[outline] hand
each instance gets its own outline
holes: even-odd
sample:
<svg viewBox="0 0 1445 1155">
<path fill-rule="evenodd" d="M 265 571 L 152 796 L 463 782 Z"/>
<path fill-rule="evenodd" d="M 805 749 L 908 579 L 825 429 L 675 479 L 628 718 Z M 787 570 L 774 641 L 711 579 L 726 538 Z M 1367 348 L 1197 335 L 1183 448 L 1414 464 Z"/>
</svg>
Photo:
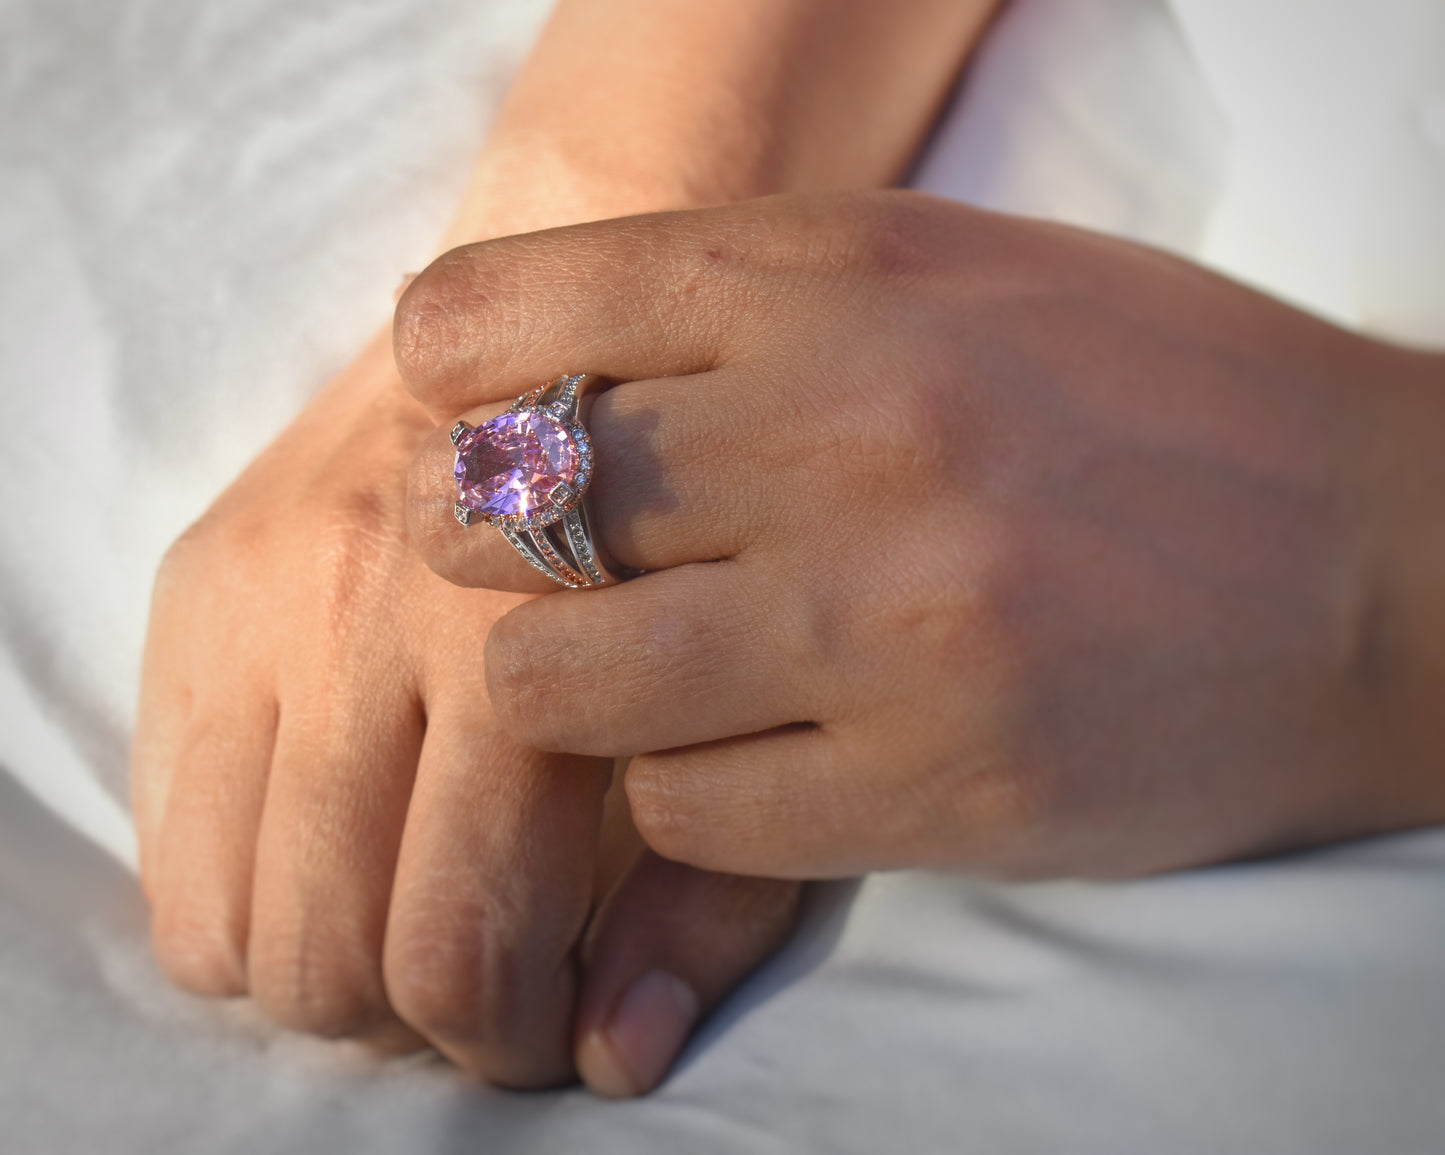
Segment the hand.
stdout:
<svg viewBox="0 0 1445 1155">
<path fill-rule="evenodd" d="M 361 1037 L 391 1049 L 429 1042 L 479 1078 L 528 1087 L 571 1079 L 575 1062 L 595 1088 L 615 1095 L 647 1090 L 661 1078 L 691 1026 L 788 933 L 796 898 L 795 885 L 710 874 L 639 853 L 618 798 L 601 821 L 613 763 L 588 757 L 536 755 L 501 734 L 489 706 L 480 656 L 491 623 L 525 597 L 452 587 L 429 573 L 404 544 L 405 466 L 433 423 L 401 389 L 384 339 L 330 386 L 170 550 L 156 585 L 134 756 L 134 801 L 157 954 L 174 981 L 203 995 L 251 995 L 277 1023 L 323 1035 Z"/>
<path fill-rule="evenodd" d="M 922 864 L 963 864 L 1010 873 L 1095 875 L 1158 870 L 1437 820 L 1445 814 L 1441 722 L 1442 361 L 1352 336 L 1188 264 L 1123 242 L 900 193 L 763 200 L 722 209 L 596 224 L 455 250 L 434 262 L 401 298 L 394 335 L 403 378 L 437 417 L 474 419 L 559 371 L 590 371 L 621 382 L 592 407 L 597 535 L 619 562 L 651 573 L 611 589 L 559 593 L 514 607 L 494 625 L 486 646 L 487 685 L 506 731 L 536 749 L 632 757 L 625 784 L 640 833 L 659 854 L 710 869 L 806 878 Z M 435 571 L 460 584 L 532 591 L 540 583 L 495 532 L 451 520 L 446 434 L 436 434 L 412 466 L 411 536 Z"/>
<path fill-rule="evenodd" d="M 536 1086 L 571 1073 L 567 1032 L 579 956 L 581 973 L 572 1038 L 578 1070 L 593 1088 L 615 1094 L 646 1090 L 659 1080 L 690 1025 L 782 940 L 793 918 L 796 885 L 704 873 L 637 852 L 623 796 L 611 795 L 600 836 L 596 821 L 609 767 L 593 760 L 539 758 L 502 737 L 487 706 L 479 656 L 489 624 L 517 599 L 454 590 L 432 577 L 402 546 L 402 468 L 430 422 L 402 395 L 384 352 L 374 349 L 314 404 L 171 552 L 157 586 L 135 759 L 137 816 L 160 956 L 181 983 L 208 993 L 251 992 L 276 1019 L 306 1029 L 411 1040 L 416 1030 L 471 1070 L 496 1081 Z M 450 243 L 654 208 L 723 201 L 775 189 L 889 181 L 906 167 L 995 5 L 986 0 L 931 0 L 888 14 L 865 0 L 751 0 L 743 4 L 569 1 L 559 5 L 500 111 L 452 230 Z M 584 101 L 556 78 L 605 73 L 610 81 Z M 591 895 L 607 895 L 588 920 Z"/>
</svg>

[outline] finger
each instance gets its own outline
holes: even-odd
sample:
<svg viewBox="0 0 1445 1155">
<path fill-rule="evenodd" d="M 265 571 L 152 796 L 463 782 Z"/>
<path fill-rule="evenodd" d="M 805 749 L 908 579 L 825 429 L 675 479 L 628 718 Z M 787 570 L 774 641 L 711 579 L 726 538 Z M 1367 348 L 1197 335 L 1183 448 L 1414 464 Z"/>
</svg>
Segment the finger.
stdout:
<svg viewBox="0 0 1445 1155">
<path fill-rule="evenodd" d="M 800 883 L 711 873 L 647 853 L 600 910 L 589 933 L 584 955 L 585 973 L 575 1032 L 577 1069 L 591 1090 L 610 1097 L 631 1097 L 655 1089 L 700 1021 L 788 938 L 797 918 Z"/>
<path fill-rule="evenodd" d="M 817 465 L 795 461 L 796 401 L 759 384 L 757 372 L 727 368 L 689 377 L 627 382 L 599 396 L 586 419 L 596 458 L 595 477 L 587 499 L 593 531 L 604 554 L 627 568 L 648 571 L 730 557 L 789 512 L 779 493 L 806 492 L 817 480 L 808 471 Z M 464 527 L 453 517 L 455 452 L 445 430 L 439 429 L 425 440 L 410 469 L 408 511 L 411 542 L 435 572 L 457 585 L 536 592 L 555 592 L 557 585 L 531 568 L 500 534 L 480 525 Z M 490 405 L 463 415 L 468 424 L 481 424 L 500 407 Z"/>
<path fill-rule="evenodd" d="M 446 253 L 420 274 L 399 300 L 393 331 L 397 363 L 409 390 L 439 417 L 449 417 L 484 402 L 507 400 L 559 373 L 587 371 L 620 380 L 682 375 L 717 367 L 767 334 L 776 335 L 797 310 L 774 309 L 771 304 L 801 290 L 801 274 L 826 264 L 841 270 L 850 263 L 850 244 L 863 233 L 855 226 L 864 201 L 824 197 L 765 200 L 698 212 L 656 214 L 580 225 L 470 245 Z M 808 276 L 809 292 L 817 296 L 819 279 Z"/>
<path fill-rule="evenodd" d="M 244 994 L 247 988 L 246 959 L 255 850 L 275 736 L 276 710 L 274 699 L 255 685 L 255 680 L 238 675 L 227 696 L 198 708 L 177 751 L 175 771 L 155 849 L 151 875 L 152 935 L 159 961 L 174 982 L 197 993 L 216 996 Z"/>
<path fill-rule="evenodd" d="M 157 845 L 172 782 L 178 765 L 192 711 L 192 690 L 184 677 L 168 669 L 168 658 L 151 654 L 159 647 L 149 640 L 141 681 L 141 694 L 131 752 L 130 792 L 132 813 L 137 835 L 141 886 L 148 897 L 153 897 Z"/>
<path fill-rule="evenodd" d="M 629 871 L 646 848 L 632 821 L 624 784 L 627 759 L 616 759 L 613 764 L 612 778 L 604 802 L 592 891 L 594 906 L 600 903 Z"/>
<path fill-rule="evenodd" d="M 573 1078 L 570 1027 L 576 989 L 574 948 L 590 910 L 598 830 L 612 764 L 593 759 L 544 755 L 521 749 L 500 735 L 483 705 L 461 698 L 432 707 L 398 866 L 386 938 L 384 969 L 388 997 L 400 1016 L 461 1067 L 487 1082 L 518 1087 L 552 1086 Z"/>
<path fill-rule="evenodd" d="M 258 843 L 248 960 L 251 991 L 264 1012 L 282 1025 L 329 1037 L 378 1035 L 397 1024 L 385 996 L 381 960 L 391 884 L 422 738 L 423 722 L 420 706 L 404 687 L 363 682 L 351 671 L 317 665 L 303 686 L 284 687 L 273 763 Z"/>
<path fill-rule="evenodd" d="M 180 585 L 174 550 L 160 566 L 153 592 L 142 669 L 138 715 L 131 753 L 131 800 L 138 841 L 141 885 L 151 895 L 156 843 L 160 832 L 172 781 L 186 740 L 194 703 L 189 661 L 193 622 L 182 618 L 186 592 Z"/>
<path fill-rule="evenodd" d="M 960 773 L 957 766 L 897 765 L 896 737 L 855 727 L 793 726 L 690 747 L 638 755 L 629 762 L 625 785 L 634 824 L 647 845 L 662 856 L 701 868 L 762 877 L 813 879 L 853 877 L 876 870 L 966 862 L 975 868 L 1005 875 L 1027 874 L 1039 848 L 1060 836 L 1048 824 L 1050 801 L 984 748 L 953 754 L 978 763 L 972 772 Z"/>
<path fill-rule="evenodd" d="M 798 726 L 632 758 L 624 781 L 635 825 L 648 846 L 664 857 L 705 869 L 756 876 L 803 879 L 853 876 L 878 866 L 879 849 L 910 833 L 900 829 L 916 811 L 917 799 L 893 799 L 873 782 L 892 781 L 885 773 L 864 773 L 868 753 L 826 727 Z"/>
<path fill-rule="evenodd" d="M 818 719 L 838 694 L 826 662 L 826 638 L 812 621 L 806 591 L 792 585 L 776 593 L 742 560 L 686 566 L 646 576 L 618 586 L 533 600 L 518 607 L 494 624 L 484 650 L 487 684 L 492 704 L 508 733 L 522 744 L 540 749 L 618 757 Z"/>
</svg>

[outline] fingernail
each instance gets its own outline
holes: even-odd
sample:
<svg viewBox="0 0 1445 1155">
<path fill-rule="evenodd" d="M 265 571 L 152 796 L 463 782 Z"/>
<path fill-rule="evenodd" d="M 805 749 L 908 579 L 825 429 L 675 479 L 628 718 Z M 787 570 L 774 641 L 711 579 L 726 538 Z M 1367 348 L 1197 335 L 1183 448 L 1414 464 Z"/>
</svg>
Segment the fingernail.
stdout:
<svg viewBox="0 0 1445 1155">
<path fill-rule="evenodd" d="M 627 1097 L 649 1092 L 661 1082 L 696 1022 L 699 1008 L 697 997 L 689 985 L 669 972 L 654 969 L 635 981 L 626 992 L 601 1031 L 604 1045 L 595 1049 L 588 1082 L 595 1091 L 611 1097 Z"/>
<path fill-rule="evenodd" d="M 411 283 L 415 280 L 418 275 L 417 273 L 406 273 L 402 277 L 394 291 L 393 297 L 395 302 L 399 302 L 399 300 Z"/>
</svg>

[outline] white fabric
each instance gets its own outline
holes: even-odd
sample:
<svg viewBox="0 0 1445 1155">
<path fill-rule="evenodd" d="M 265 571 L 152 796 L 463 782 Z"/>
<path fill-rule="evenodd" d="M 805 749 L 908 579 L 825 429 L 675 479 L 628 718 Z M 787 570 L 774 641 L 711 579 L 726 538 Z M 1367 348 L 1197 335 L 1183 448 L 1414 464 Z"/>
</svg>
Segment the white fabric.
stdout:
<svg viewBox="0 0 1445 1155">
<path fill-rule="evenodd" d="M 0 506 L 0 852 L 0 1151 L 293 1151 L 746 1152 L 795 1151 L 1417 1153 L 1445 1148 L 1445 832 L 1431 831 L 1306 856 L 1127 884 L 1006 886 L 914 873 L 819 889 L 803 933 L 713 1019 L 668 1087 L 648 1102 L 608 1106 L 575 1091 L 525 1097 L 469 1087 L 432 1060 L 375 1063 L 353 1050 L 271 1031 L 243 1005 L 215 1006 L 169 990 L 148 956 L 124 796 L 125 756 L 150 577 L 162 549 L 385 317 L 398 274 L 421 264 L 458 193 L 495 101 L 544 16 L 542 0 L 197 0 L 0 0 Z M 918 171 L 918 184 L 945 194 L 1119 232 L 1208 260 L 1331 316 L 1401 338 L 1445 345 L 1445 40 L 1435 0 L 1014 0 Z"/>
<path fill-rule="evenodd" d="M 1171 248 L 1341 323 L 1402 341 L 1445 348 L 1445 5 L 1436 0 L 1028 0 L 1006 9 L 967 87 L 918 173 L 918 182 L 931 190 L 999 209 L 1055 218 Z"/>
</svg>

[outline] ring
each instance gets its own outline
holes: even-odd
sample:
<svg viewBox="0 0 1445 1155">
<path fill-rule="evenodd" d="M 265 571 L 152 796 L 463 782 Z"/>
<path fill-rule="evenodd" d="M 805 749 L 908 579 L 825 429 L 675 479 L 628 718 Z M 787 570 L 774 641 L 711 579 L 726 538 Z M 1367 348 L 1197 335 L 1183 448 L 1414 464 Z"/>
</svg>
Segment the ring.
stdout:
<svg viewBox="0 0 1445 1155">
<path fill-rule="evenodd" d="M 533 568 L 571 589 L 615 584 L 593 540 L 585 500 L 593 475 L 593 449 L 579 415 L 579 402 L 597 378 L 588 374 L 566 375 L 519 397 L 505 413 L 472 427 L 462 420 L 451 429 L 451 440 L 457 452 L 454 470 L 459 494 L 452 513 L 464 527 L 480 521 L 496 527 Z"/>
</svg>

